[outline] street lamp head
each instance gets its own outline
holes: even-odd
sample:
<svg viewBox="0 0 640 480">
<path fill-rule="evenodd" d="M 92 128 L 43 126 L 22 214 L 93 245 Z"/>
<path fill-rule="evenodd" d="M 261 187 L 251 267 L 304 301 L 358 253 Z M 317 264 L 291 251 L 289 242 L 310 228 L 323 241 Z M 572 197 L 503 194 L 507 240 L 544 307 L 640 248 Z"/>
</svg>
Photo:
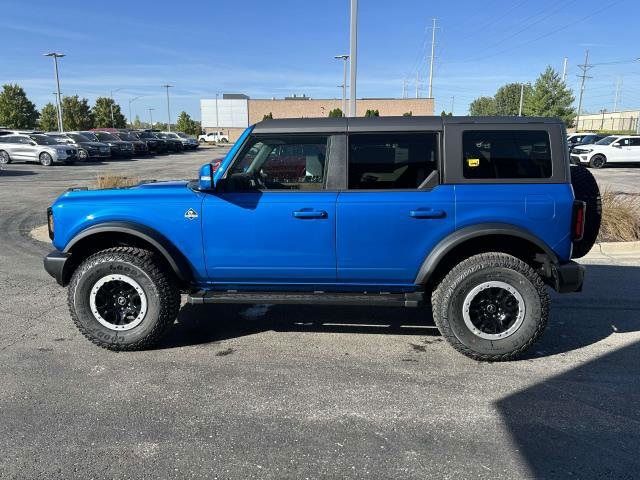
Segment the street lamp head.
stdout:
<svg viewBox="0 0 640 480">
<path fill-rule="evenodd" d="M 338 55 L 334 56 L 335 59 L 339 59 L 346 60 L 350 57 L 349 56 L 348 54 L 341 54 L 343 55 Z"/>
<path fill-rule="evenodd" d="M 51 52 L 49 53 L 43 54 L 43 56 L 60 58 L 65 57 L 65 54 L 55 52 Z"/>
</svg>

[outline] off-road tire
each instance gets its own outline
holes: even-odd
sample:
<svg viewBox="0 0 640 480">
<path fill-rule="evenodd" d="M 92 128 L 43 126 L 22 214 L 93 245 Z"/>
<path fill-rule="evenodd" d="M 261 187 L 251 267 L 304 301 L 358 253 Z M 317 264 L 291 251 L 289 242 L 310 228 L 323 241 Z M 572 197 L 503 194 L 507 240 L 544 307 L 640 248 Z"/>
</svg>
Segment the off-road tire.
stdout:
<svg viewBox="0 0 640 480">
<path fill-rule="evenodd" d="M 12 161 L 9 155 L 6 151 L 0 150 L 0 164 L 10 164 Z"/>
<path fill-rule="evenodd" d="M 180 294 L 173 274 L 155 253 L 142 249 L 130 247 L 116 247 L 97 252 L 80 264 L 72 276 L 68 289 L 68 304 L 72 319 L 82 334 L 98 346 L 115 351 L 146 349 L 156 344 L 174 322 L 177 317 L 180 305 Z M 145 293 L 147 304 L 147 311 L 141 323 L 130 330 L 122 331 L 114 331 L 101 324 L 92 313 L 89 300 L 91 289 L 102 278 L 111 274 L 125 275 L 135 280 Z"/>
<path fill-rule="evenodd" d="M 606 164 L 607 160 L 605 156 L 602 154 L 597 154 L 590 158 L 589 165 L 592 168 L 598 169 L 603 168 Z"/>
<path fill-rule="evenodd" d="M 499 252 L 489 252 L 472 256 L 456 265 L 437 286 L 432 293 L 433 318 L 441 334 L 456 350 L 473 359 L 481 361 L 507 361 L 518 357 L 538 339 L 545 329 L 549 313 L 549 297 L 543 280 L 528 264 L 513 256 Z M 488 340 L 477 335 L 470 330 L 465 323 L 463 315 L 463 302 L 468 293 L 475 287 L 487 281 L 498 281 L 506 283 L 518 291 L 524 302 L 524 318 L 519 328 L 509 336 L 496 340 Z"/>
<path fill-rule="evenodd" d="M 46 152 L 42 152 L 39 157 L 39 161 L 42 166 L 44 166 L 48 167 L 53 165 L 53 160 L 52 156 L 48 153 Z"/>
<path fill-rule="evenodd" d="M 600 191 L 597 183 L 592 173 L 586 168 L 582 166 L 571 166 L 571 182 L 573 187 L 575 198 L 586 203 L 585 222 L 583 238 L 574 242 L 573 247 L 572 258 L 580 258 L 587 254 L 592 248 L 595 243 L 599 233 L 602 219 L 602 205 Z"/>
</svg>

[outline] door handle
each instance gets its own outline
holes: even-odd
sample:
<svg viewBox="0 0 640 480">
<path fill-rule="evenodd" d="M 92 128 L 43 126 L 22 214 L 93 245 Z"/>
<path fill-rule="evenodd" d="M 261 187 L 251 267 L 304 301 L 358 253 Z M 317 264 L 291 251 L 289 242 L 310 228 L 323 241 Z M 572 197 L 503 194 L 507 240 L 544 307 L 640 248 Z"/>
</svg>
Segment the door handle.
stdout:
<svg viewBox="0 0 640 480">
<path fill-rule="evenodd" d="M 292 212 L 295 218 L 304 219 L 327 218 L 327 212 L 320 210 L 301 210 Z"/>
<path fill-rule="evenodd" d="M 419 209 L 411 210 L 409 214 L 411 217 L 419 219 L 433 219 L 442 218 L 446 216 L 446 212 L 443 210 L 427 208 Z"/>
</svg>

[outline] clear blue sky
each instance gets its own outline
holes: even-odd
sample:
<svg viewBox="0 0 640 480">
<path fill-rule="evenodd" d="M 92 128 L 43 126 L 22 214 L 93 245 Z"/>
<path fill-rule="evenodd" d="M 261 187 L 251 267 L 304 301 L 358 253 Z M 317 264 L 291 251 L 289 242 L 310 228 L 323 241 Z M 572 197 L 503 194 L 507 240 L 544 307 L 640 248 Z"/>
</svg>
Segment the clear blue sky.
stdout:
<svg viewBox="0 0 640 480">
<path fill-rule="evenodd" d="M 32 0 L 1 0 L 0 83 L 19 82 L 39 108 L 52 99 L 54 88 L 52 60 L 41 55 L 53 49 L 68 54 L 61 62 L 62 94 L 83 96 L 92 100 L 120 88 L 114 95 L 127 115 L 127 98 L 146 95 L 132 105 L 144 120 L 147 107 L 155 107 L 154 120 L 167 121 L 162 84 L 171 82 L 173 115 L 182 109 L 199 119 L 199 98 L 214 98 L 216 92 L 242 92 L 259 99 L 304 93 L 316 98 L 341 96 L 342 64 L 332 56 L 348 52 L 348 0 L 307 0 L 183 1 L 109 0 L 104 2 Z M 437 111 L 451 109 L 451 96 L 455 96 L 454 113 L 466 114 L 470 100 L 480 95 L 490 95 L 504 82 L 532 81 L 548 64 L 561 71 L 563 57 L 569 57 L 568 84 L 577 92 L 577 63 L 582 63 L 585 49 L 589 47 L 592 63 L 613 63 L 592 68 L 585 93 L 585 110 L 612 109 L 617 78 L 622 77 L 622 107 L 640 108 L 640 62 L 632 63 L 640 54 L 640 0 L 451 0 L 447 1 L 407 0 L 360 0 L 358 97 L 401 97 L 403 80 L 407 77 L 409 94 L 415 97 L 415 78 L 418 71 L 424 86 L 420 96 L 426 96 L 431 18 L 438 18 L 434 93 Z"/>
</svg>

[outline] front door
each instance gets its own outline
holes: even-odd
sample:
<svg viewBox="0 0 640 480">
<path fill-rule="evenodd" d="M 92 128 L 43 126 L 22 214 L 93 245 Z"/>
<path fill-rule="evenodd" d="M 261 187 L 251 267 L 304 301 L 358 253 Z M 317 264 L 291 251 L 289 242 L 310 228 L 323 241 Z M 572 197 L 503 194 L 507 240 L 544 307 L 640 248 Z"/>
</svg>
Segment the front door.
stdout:
<svg viewBox="0 0 640 480">
<path fill-rule="evenodd" d="M 219 184 L 220 188 L 206 196 L 203 206 L 203 237 L 207 271 L 211 283 L 236 284 L 311 284 L 332 283 L 336 281 L 335 224 L 336 192 L 325 191 L 325 184 L 329 139 L 328 135 L 251 135 Z"/>
<path fill-rule="evenodd" d="M 422 261 L 439 240 L 454 230 L 454 187 L 447 185 L 438 185 L 438 134 L 434 132 L 416 132 L 412 133 L 383 133 L 349 134 L 348 189 L 339 195 L 337 205 L 337 246 L 338 282 L 362 285 L 413 285 Z"/>
</svg>

